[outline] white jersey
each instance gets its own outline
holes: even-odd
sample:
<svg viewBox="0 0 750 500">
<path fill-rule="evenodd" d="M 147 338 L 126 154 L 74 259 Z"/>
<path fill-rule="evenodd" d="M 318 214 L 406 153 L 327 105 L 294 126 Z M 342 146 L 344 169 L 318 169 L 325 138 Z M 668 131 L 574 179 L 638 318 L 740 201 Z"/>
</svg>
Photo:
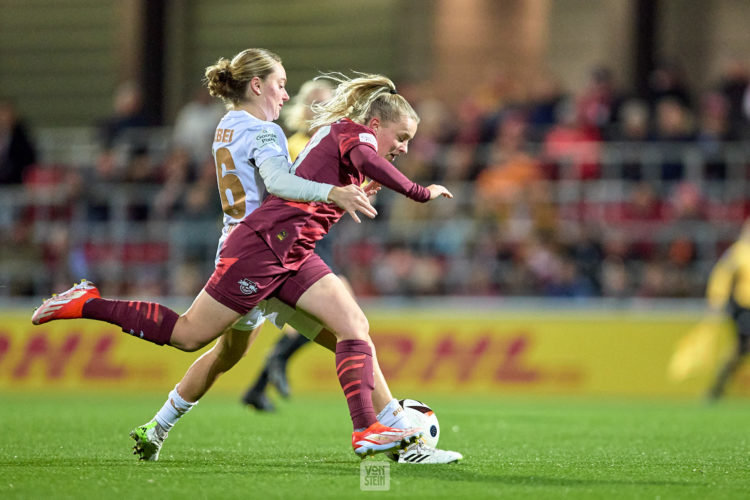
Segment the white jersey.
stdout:
<svg viewBox="0 0 750 500">
<path fill-rule="evenodd" d="M 266 181 L 273 194 L 308 201 L 326 201 L 332 185 L 310 181 L 294 176 L 290 171 L 290 161 L 286 137 L 280 127 L 274 123 L 261 120 L 242 110 L 234 110 L 226 113 L 217 126 L 212 148 L 217 170 L 217 178 L 224 217 L 224 227 L 217 247 L 216 260 L 217 264 L 221 250 L 234 225 L 258 208 L 266 194 Z M 313 340 L 323 327 L 312 317 L 287 305 L 274 297 L 263 301 L 232 325 L 234 329 L 251 331 L 262 325 L 267 316 L 280 330 L 287 322 L 305 336 Z M 262 177 L 259 168 L 268 159 L 276 159 L 265 173 L 266 179 Z"/>
<path fill-rule="evenodd" d="M 257 167 L 266 160 L 276 156 L 281 157 L 289 164 L 289 155 L 286 137 L 280 127 L 274 123 L 261 120 L 242 110 L 233 110 L 226 113 L 217 126 L 212 148 L 217 170 L 217 178 L 224 217 L 224 226 L 240 222 L 246 216 L 258 208 L 266 193 L 264 182 Z"/>
</svg>

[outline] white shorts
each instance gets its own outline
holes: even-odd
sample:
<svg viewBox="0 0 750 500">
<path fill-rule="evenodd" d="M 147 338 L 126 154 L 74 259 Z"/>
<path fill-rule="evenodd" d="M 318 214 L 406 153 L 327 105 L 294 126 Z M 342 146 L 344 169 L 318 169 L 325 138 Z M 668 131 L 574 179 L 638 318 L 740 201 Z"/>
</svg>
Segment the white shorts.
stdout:
<svg viewBox="0 0 750 500">
<path fill-rule="evenodd" d="M 260 327 L 267 319 L 280 330 L 287 324 L 309 339 L 314 340 L 323 328 L 322 324 L 314 317 L 302 311 L 292 307 L 277 298 L 273 297 L 262 301 L 255 307 L 233 324 L 232 328 L 243 331 L 250 331 Z M 217 264 L 222 246 L 230 231 L 230 226 L 224 226 L 218 245 L 216 257 Z"/>
<path fill-rule="evenodd" d="M 268 320 L 280 330 L 287 324 L 309 339 L 314 340 L 323 328 L 320 322 L 316 319 L 303 311 L 293 308 L 278 299 L 274 297 L 261 302 L 244 316 L 239 319 L 233 324 L 232 328 L 244 331 L 254 330 Z"/>
</svg>

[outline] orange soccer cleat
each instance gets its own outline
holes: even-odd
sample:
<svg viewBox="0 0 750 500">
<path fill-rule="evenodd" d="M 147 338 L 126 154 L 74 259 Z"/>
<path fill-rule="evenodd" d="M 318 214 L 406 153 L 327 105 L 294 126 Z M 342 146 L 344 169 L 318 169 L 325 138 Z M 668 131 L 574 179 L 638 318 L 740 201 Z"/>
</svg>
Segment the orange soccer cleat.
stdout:
<svg viewBox="0 0 750 500">
<path fill-rule="evenodd" d="M 83 305 L 91 298 L 100 298 L 100 293 L 96 286 L 83 278 L 79 284 L 77 284 L 70 289 L 58 295 L 56 294 L 42 303 L 34 312 L 31 319 L 34 325 L 39 325 L 52 320 L 81 318 Z"/>
<path fill-rule="evenodd" d="M 376 421 L 365 430 L 352 433 L 352 444 L 355 453 L 364 459 L 366 456 L 394 449 L 404 449 L 410 444 L 416 442 L 423 432 L 415 428 L 400 429 L 385 426 Z"/>
</svg>

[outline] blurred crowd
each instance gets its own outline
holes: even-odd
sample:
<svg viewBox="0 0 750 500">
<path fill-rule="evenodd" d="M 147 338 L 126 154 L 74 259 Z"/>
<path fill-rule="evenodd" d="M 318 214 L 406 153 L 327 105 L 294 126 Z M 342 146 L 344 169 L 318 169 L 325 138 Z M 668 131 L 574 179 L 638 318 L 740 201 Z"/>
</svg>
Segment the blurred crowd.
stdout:
<svg viewBox="0 0 750 500">
<path fill-rule="evenodd" d="M 359 296 L 480 295 L 486 296 L 605 297 L 701 297 L 711 265 L 736 237 L 743 220 L 750 214 L 750 71 L 741 61 L 729 64 L 719 80 L 708 89 L 696 90 L 677 63 L 663 62 L 653 71 L 645 95 L 636 96 L 622 90 L 609 67 L 592 68 L 582 89 L 566 89 L 550 74 L 528 82 L 500 72 L 489 74 L 451 107 L 434 97 L 429 82 L 402 82 L 398 90 L 412 102 L 422 118 L 417 136 L 396 166 L 417 182 L 446 184 L 457 198 L 423 207 L 384 190 L 375 202 L 380 216 L 359 226 L 345 219 L 328 237 L 324 258 L 347 277 Z M 220 228 L 220 205 L 210 147 L 215 127 L 224 110 L 199 88 L 171 125 L 154 129 L 145 117 L 138 87 L 128 83 L 117 89 L 113 113 L 95 126 L 93 155 L 83 164 L 61 164 L 53 158 L 39 162 L 33 138 L 10 101 L 0 101 L 0 178 L 2 194 L 0 273 L 0 296 L 42 295 L 84 276 L 101 284 L 105 294 L 194 295 L 210 273 Z"/>
</svg>

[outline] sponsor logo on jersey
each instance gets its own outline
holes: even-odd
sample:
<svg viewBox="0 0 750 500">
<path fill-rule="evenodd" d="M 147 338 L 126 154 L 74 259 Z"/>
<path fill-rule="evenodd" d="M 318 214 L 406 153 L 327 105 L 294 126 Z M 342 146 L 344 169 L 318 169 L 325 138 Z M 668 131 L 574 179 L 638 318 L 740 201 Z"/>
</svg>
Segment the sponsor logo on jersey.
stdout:
<svg viewBox="0 0 750 500">
<path fill-rule="evenodd" d="M 256 136 L 255 140 L 262 146 L 269 145 L 276 146 L 280 152 L 280 148 L 278 145 L 278 138 L 276 134 L 272 130 L 266 129 L 262 129 L 260 133 Z"/>
<path fill-rule="evenodd" d="M 287 231 L 283 230 L 276 235 L 276 236 L 279 241 L 283 241 L 288 235 Z"/>
<path fill-rule="evenodd" d="M 369 133 L 361 133 L 360 132 L 359 137 L 360 142 L 366 143 L 371 145 L 375 147 L 376 151 L 378 146 L 377 141 L 374 135 Z"/>
<path fill-rule="evenodd" d="M 237 282 L 240 286 L 240 290 L 243 294 L 248 295 L 252 295 L 258 291 L 258 284 L 255 282 L 246 278 L 244 278 Z"/>
</svg>

